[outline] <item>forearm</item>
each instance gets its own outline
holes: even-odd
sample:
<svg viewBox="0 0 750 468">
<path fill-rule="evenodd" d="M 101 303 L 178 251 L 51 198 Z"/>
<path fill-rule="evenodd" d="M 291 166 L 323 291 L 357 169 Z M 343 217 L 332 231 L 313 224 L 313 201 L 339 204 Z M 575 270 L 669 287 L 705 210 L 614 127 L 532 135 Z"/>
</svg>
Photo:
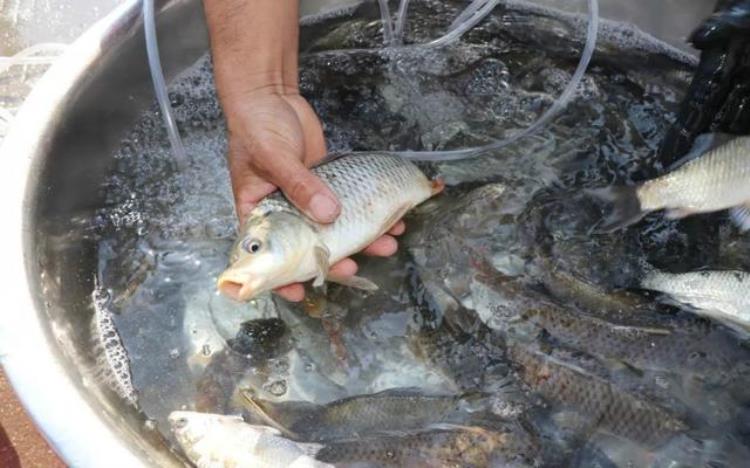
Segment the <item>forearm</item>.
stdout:
<svg viewBox="0 0 750 468">
<path fill-rule="evenodd" d="M 237 100 L 259 92 L 268 92 L 282 94 L 297 92 L 298 82 L 299 0 L 203 0 L 209 30 L 215 78 L 218 94 L 225 108 Z"/>
</svg>

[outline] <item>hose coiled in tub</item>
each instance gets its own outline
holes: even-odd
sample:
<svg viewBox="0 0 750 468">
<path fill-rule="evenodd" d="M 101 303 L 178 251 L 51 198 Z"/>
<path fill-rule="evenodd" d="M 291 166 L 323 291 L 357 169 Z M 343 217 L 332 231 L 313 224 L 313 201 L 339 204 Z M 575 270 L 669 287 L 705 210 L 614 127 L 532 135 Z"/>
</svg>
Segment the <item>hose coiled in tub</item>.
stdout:
<svg viewBox="0 0 750 468">
<path fill-rule="evenodd" d="M 598 0 L 588 0 L 588 21 L 585 45 L 579 62 L 573 75 L 561 94 L 549 109 L 527 128 L 507 138 L 478 147 L 454 150 L 436 151 L 415 151 L 407 150 L 392 152 L 408 159 L 424 161 L 445 161 L 466 159 L 503 148 L 524 138 L 538 131 L 563 111 L 572 99 L 588 67 L 594 52 L 597 39 L 599 19 L 599 9 Z M 143 0 L 144 26 L 149 66 L 157 99 L 164 119 L 173 153 L 179 167 L 186 167 L 187 158 L 171 108 L 159 56 L 156 34 L 154 0 Z M 479 23 L 495 8 L 499 0 L 473 0 L 467 7 L 454 21 L 445 35 L 422 46 L 431 48 L 444 46 L 453 42 Z M 395 28 L 390 18 L 386 0 L 378 0 L 383 18 L 384 37 L 388 46 L 400 44 L 406 17 L 408 0 L 402 0 L 400 6 Z"/>
</svg>

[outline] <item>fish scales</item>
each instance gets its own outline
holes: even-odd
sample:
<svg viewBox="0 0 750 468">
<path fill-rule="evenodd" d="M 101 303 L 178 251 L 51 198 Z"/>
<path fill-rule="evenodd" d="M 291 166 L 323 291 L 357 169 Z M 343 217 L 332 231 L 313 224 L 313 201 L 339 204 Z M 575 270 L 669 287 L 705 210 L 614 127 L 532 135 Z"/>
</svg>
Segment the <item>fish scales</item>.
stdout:
<svg viewBox="0 0 750 468">
<path fill-rule="evenodd" d="M 386 232 L 411 209 L 442 190 L 442 182 L 429 180 L 413 163 L 397 156 L 383 153 L 361 153 L 340 156 L 310 169 L 334 192 L 341 205 L 340 214 L 334 222 L 327 224 L 317 223 L 294 207 L 279 191 L 262 200 L 249 214 L 232 249 L 229 267 L 218 277 L 217 286 L 220 291 L 237 300 L 247 301 L 262 293 L 290 284 L 314 279 L 313 286 L 320 286 L 326 280 L 365 290 L 375 290 L 378 286 L 365 278 L 337 276 L 329 271 L 330 266 L 347 257 L 361 251 Z"/>
<path fill-rule="evenodd" d="M 643 210 L 657 210 L 663 208 L 676 208 L 694 212 L 716 211 L 750 202 L 750 137 L 739 137 L 719 147 L 700 158 L 688 162 L 676 170 L 661 177 L 645 183 L 637 192 Z"/>
<path fill-rule="evenodd" d="M 539 352 L 527 349 L 517 344 L 511 344 L 508 349 L 508 357 L 520 368 L 519 375 L 522 381 L 547 401 L 574 409 L 595 424 L 597 428 L 618 436 L 652 447 L 660 445 L 676 434 L 687 429 L 685 423 L 665 410 L 645 400 L 637 398 L 619 389 L 607 381 L 565 364 Z"/>
<path fill-rule="evenodd" d="M 710 327 L 704 327 L 687 320 L 677 328 L 647 328 L 622 326 L 581 314 L 574 314 L 562 308 L 544 307 L 525 311 L 523 317 L 543 328 L 551 335 L 570 346 L 601 358 L 612 359 L 624 362 L 633 367 L 644 370 L 680 373 L 699 377 L 710 382 L 724 382 L 733 375 L 734 358 L 742 355 L 732 350 L 731 345 L 721 341 Z"/>
<path fill-rule="evenodd" d="M 431 183 L 414 164 L 400 157 L 383 153 L 366 153 L 362 154 L 342 156 L 315 167 L 311 171 L 328 185 L 338 198 L 341 204 L 341 214 L 335 222 L 330 224 L 321 224 L 310 221 L 318 230 L 330 252 L 332 263 L 361 250 L 391 226 L 382 226 L 383 221 L 392 217 L 393 213 L 405 206 L 411 207 L 431 196 Z M 267 211 L 283 210 L 295 213 L 300 213 L 280 192 L 258 203 L 258 210 Z"/>
<path fill-rule="evenodd" d="M 661 292 L 669 295 L 676 301 L 694 308 L 700 314 L 717 319 L 746 331 L 750 329 L 750 273 L 739 271 L 702 271 L 676 274 L 654 271 L 646 275 L 640 284 L 643 288 Z"/>
<path fill-rule="evenodd" d="M 375 394 L 350 397 L 321 406 L 296 402 L 285 402 L 277 403 L 249 397 L 253 404 L 247 408 L 253 410 L 255 405 L 271 418 L 306 440 L 320 441 L 347 438 L 355 434 L 362 435 L 377 431 L 418 429 L 430 424 L 465 418 L 474 410 L 483 406 L 486 395 L 476 392 L 463 395 L 426 395 L 410 389 L 397 389 L 380 392 Z"/>
<path fill-rule="evenodd" d="M 451 467 L 455 466 L 470 467 L 489 467 L 492 459 L 500 452 L 521 457 L 521 453 L 528 448 L 521 439 L 511 433 L 497 432 L 477 427 L 461 427 L 454 429 L 439 429 L 401 436 L 384 436 L 333 443 L 322 448 L 316 456 L 318 460 L 338 466 L 356 465 L 363 463 L 371 463 L 385 467 Z"/>
</svg>

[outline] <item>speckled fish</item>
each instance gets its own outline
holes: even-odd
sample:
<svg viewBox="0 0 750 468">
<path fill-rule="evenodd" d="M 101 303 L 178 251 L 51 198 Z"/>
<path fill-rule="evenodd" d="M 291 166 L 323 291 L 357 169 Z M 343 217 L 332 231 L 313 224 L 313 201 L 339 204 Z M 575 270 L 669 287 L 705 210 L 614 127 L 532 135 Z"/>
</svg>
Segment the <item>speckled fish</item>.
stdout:
<svg viewBox="0 0 750 468">
<path fill-rule="evenodd" d="M 688 429 L 684 422 L 664 409 L 644 399 L 641 399 L 622 390 L 605 380 L 573 365 L 562 362 L 550 356 L 517 343 L 509 344 L 507 356 L 518 367 L 520 379 L 534 392 L 549 402 L 577 412 L 583 417 L 592 422 L 597 430 L 634 441 L 649 447 L 659 446 L 678 433 Z"/>
<path fill-rule="evenodd" d="M 169 414 L 169 423 L 178 442 L 189 459 L 199 468 L 251 468 L 255 467 L 274 468 L 330 468 L 332 465 L 317 461 L 313 456 L 320 449 L 320 445 L 312 444 L 298 443 L 282 437 L 276 429 L 263 426 L 256 426 L 245 423 L 241 417 L 183 411 L 176 411 Z"/>
<path fill-rule="evenodd" d="M 291 437 L 312 441 L 322 441 L 366 435 L 373 432 L 398 430 L 402 431 L 422 428 L 430 424 L 445 422 L 463 422 L 473 413 L 489 406 L 489 396 L 478 392 L 472 392 L 461 395 L 429 395 L 416 389 L 391 389 L 369 395 L 360 395 L 337 400 L 325 405 L 317 405 L 306 402 L 273 402 L 253 397 L 251 392 L 242 391 L 246 408 L 263 422 L 283 427 Z"/>
<path fill-rule="evenodd" d="M 729 209 L 732 218 L 743 231 L 750 229 L 750 137 L 739 137 L 721 145 L 697 158 L 693 158 L 692 154 L 687 156 L 688 161 L 665 175 L 632 187 L 615 187 L 590 192 L 614 203 L 613 214 L 600 226 L 601 231 L 612 231 L 637 221 L 650 212 L 667 210 L 666 216 L 671 219 L 679 219 L 693 214 L 714 212 Z"/>
<path fill-rule="evenodd" d="M 746 332 L 750 331 L 750 273 L 739 271 L 702 271 L 677 274 L 673 274 L 654 270 L 647 273 L 641 282 L 641 288 L 657 291 L 666 294 L 675 301 L 683 305 L 688 306 L 698 314 L 720 321 L 734 329 Z"/>
<path fill-rule="evenodd" d="M 341 213 L 335 222 L 325 225 L 314 222 L 298 210 L 279 192 L 266 197 L 250 213 L 232 250 L 229 267 L 218 278 L 217 286 L 220 291 L 235 300 L 247 301 L 262 293 L 284 285 L 314 279 L 313 286 L 320 286 L 327 280 L 366 290 L 378 289 L 371 281 L 359 277 L 341 278 L 329 275 L 329 266 L 344 258 L 359 252 L 390 229 L 408 211 L 442 190 L 443 182 L 430 180 L 412 163 L 397 156 L 380 153 L 364 153 L 340 156 L 313 168 L 312 172 L 322 179 L 341 201 Z"/>
<path fill-rule="evenodd" d="M 316 455 L 316 459 L 342 467 L 354 466 L 401 467 L 421 467 L 425 468 L 448 467 L 529 466 L 529 460 L 535 457 L 535 447 L 529 439 L 512 430 L 497 431 L 475 426 L 456 426 L 447 424 L 437 426 L 431 429 L 406 435 L 386 435 L 331 443 L 322 448 Z"/>
</svg>

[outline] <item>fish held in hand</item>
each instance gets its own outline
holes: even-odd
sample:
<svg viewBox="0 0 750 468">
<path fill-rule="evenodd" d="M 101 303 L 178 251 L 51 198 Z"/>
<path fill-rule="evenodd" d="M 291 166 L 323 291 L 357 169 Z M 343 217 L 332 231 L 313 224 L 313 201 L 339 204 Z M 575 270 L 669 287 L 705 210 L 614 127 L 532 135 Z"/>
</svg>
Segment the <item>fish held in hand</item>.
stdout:
<svg viewBox="0 0 750 468">
<path fill-rule="evenodd" d="M 312 172 L 331 188 L 341 202 L 341 215 L 331 224 L 316 223 L 299 211 L 279 192 L 266 197 L 250 213 L 232 250 L 229 267 L 218 277 L 217 288 L 224 294 L 238 301 L 247 301 L 260 294 L 288 284 L 313 280 L 313 286 L 320 286 L 327 280 L 366 290 L 374 290 L 378 287 L 369 280 L 358 277 L 338 277 L 329 274 L 329 267 L 338 261 L 359 252 L 385 233 L 411 209 L 442 190 L 443 182 L 430 180 L 412 163 L 397 156 L 381 153 L 364 153 L 341 156 L 313 168 Z"/>
<path fill-rule="evenodd" d="M 320 445 L 312 444 L 298 443 L 285 438 L 275 429 L 263 426 L 256 426 L 245 423 L 241 417 L 185 411 L 174 411 L 169 416 L 169 423 L 178 442 L 189 459 L 199 468 L 232 467 L 254 467 L 259 466 L 271 468 L 327 468 L 333 466 L 316 460 L 313 455 L 320 450 Z"/>
<path fill-rule="evenodd" d="M 750 332 L 750 296 L 748 292 L 750 288 L 750 273 L 739 271 L 700 271 L 676 274 L 653 270 L 646 274 L 641 283 L 642 288 L 663 293 L 681 305 L 686 306 L 700 315 L 720 321 L 731 328 L 745 333 Z"/>
<path fill-rule="evenodd" d="M 696 158 L 691 155 L 685 156 L 688 160 L 672 171 L 662 176 L 631 187 L 612 187 L 588 191 L 588 193 L 613 204 L 612 214 L 595 230 L 602 232 L 611 232 L 635 223 L 649 213 L 666 209 L 666 216 L 671 219 L 680 219 L 694 214 L 715 212 L 730 209 L 730 214 L 734 222 L 744 231 L 750 230 L 750 137 L 738 137 Z"/>
</svg>

